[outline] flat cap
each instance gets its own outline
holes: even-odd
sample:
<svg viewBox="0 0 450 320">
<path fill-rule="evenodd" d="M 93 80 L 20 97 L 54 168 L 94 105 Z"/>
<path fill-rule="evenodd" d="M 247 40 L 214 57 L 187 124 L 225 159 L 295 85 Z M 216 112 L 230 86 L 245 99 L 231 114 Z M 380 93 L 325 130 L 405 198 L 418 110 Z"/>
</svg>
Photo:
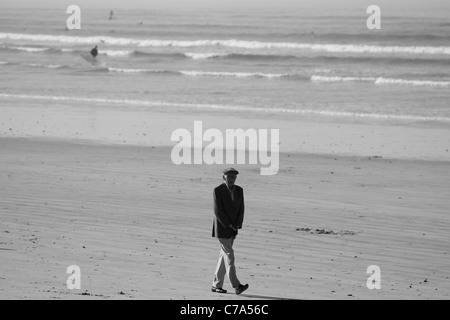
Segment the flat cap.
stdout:
<svg viewBox="0 0 450 320">
<path fill-rule="evenodd" d="M 238 175 L 239 173 L 238 171 L 233 168 L 228 168 L 224 170 L 223 169 L 223 174 L 225 175 L 229 174 L 233 174 Z"/>
</svg>

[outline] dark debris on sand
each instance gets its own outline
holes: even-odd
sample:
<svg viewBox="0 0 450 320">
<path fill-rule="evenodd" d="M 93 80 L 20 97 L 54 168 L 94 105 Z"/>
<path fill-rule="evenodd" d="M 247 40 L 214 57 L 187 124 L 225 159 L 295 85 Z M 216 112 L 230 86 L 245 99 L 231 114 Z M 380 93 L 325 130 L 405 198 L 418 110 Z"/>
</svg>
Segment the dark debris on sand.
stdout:
<svg viewBox="0 0 450 320">
<path fill-rule="evenodd" d="M 318 234 L 337 235 L 355 235 L 356 233 L 352 231 L 346 230 L 342 230 L 337 232 L 330 230 L 320 229 L 316 229 L 314 230 L 310 228 L 296 228 L 295 232 L 296 231 L 298 231 L 307 232 L 311 234 Z"/>
</svg>

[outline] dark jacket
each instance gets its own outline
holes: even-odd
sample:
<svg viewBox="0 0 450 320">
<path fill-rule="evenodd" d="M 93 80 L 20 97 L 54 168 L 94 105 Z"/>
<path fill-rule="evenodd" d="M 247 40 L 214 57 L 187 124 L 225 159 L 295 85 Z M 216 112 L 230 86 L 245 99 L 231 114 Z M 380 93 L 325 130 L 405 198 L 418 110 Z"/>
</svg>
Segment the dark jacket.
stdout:
<svg viewBox="0 0 450 320">
<path fill-rule="evenodd" d="M 212 235 L 213 237 L 229 239 L 237 235 L 237 231 L 235 231 L 229 226 L 232 225 L 238 229 L 242 228 L 244 216 L 244 202 L 243 189 L 238 186 L 234 185 L 234 202 L 232 199 L 229 191 L 227 185 L 224 183 L 214 189 L 213 197 L 214 199 L 214 215 Z"/>
</svg>

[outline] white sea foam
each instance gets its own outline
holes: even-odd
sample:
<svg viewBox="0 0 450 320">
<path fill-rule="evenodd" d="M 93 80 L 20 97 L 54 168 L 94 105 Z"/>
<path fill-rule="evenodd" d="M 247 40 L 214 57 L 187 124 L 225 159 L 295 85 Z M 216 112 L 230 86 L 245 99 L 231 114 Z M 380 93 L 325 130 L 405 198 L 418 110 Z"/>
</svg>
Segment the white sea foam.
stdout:
<svg viewBox="0 0 450 320">
<path fill-rule="evenodd" d="M 322 69 L 318 68 L 313 71 L 315 72 L 324 73 L 328 74 L 333 73 L 333 70 L 329 69 Z"/>
<path fill-rule="evenodd" d="M 450 55 L 450 47 L 446 46 L 440 46 L 436 47 L 428 46 L 386 46 L 355 44 L 315 44 L 307 43 L 273 42 L 249 41 L 232 39 L 228 40 L 192 40 L 188 41 L 172 40 L 146 39 L 123 38 L 104 36 L 81 37 L 77 36 L 9 33 L 0 33 L 0 40 L 27 41 L 52 42 L 63 43 L 92 45 L 102 43 L 108 45 L 128 46 L 151 47 L 204 47 L 211 46 L 215 47 L 219 46 L 232 48 L 249 49 L 288 49 L 317 51 L 339 53 L 366 53 L 403 54 L 412 54 L 416 55 L 421 54 L 434 55 L 439 54 L 446 55 Z"/>
<path fill-rule="evenodd" d="M 410 121 L 437 121 L 450 122 L 450 117 L 434 117 L 410 115 L 378 114 L 370 113 L 340 112 L 324 110 L 302 109 L 278 108 L 269 108 L 234 105 L 204 104 L 182 103 L 159 101 L 120 99 L 94 98 L 74 97 L 62 96 L 29 95 L 7 94 L 0 93 L 0 98 L 11 99 L 41 100 L 48 101 L 78 102 L 85 103 L 96 103 L 110 105 L 123 105 L 149 107 L 173 107 L 195 109 L 207 109 L 238 112 L 276 113 L 286 114 L 307 115 L 334 117 L 359 118 Z"/>
<path fill-rule="evenodd" d="M 49 48 L 43 48 L 25 47 L 16 47 L 12 46 L 14 47 L 8 47 L 9 49 L 23 51 L 31 53 L 42 52 L 49 50 Z"/>
<path fill-rule="evenodd" d="M 140 73 L 145 72 L 148 70 L 146 69 L 133 69 L 117 68 L 109 67 L 108 70 L 112 72 L 127 73 Z"/>
<path fill-rule="evenodd" d="M 449 87 L 450 85 L 450 81 L 440 81 L 418 80 L 413 80 L 397 79 L 381 78 L 381 77 L 376 79 L 375 84 L 382 85 L 392 85 L 390 84 L 399 85 L 415 86 L 436 87 Z"/>
<path fill-rule="evenodd" d="M 63 68 L 62 67 L 64 66 L 58 65 L 48 65 L 33 63 L 28 63 L 30 64 L 25 64 L 32 67 L 44 68 L 53 69 Z"/>
<path fill-rule="evenodd" d="M 189 76 L 203 76 L 224 77 L 246 78 L 256 77 L 257 78 L 266 78 L 268 79 L 281 78 L 289 75 L 284 74 L 274 74 L 256 73 L 234 72 L 216 72 L 196 71 L 181 71 L 181 75 L 182 74 Z"/>
<path fill-rule="evenodd" d="M 118 68 L 110 67 L 107 69 L 111 72 L 126 73 L 163 73 L 166 71 L 160 70 L 142 69 L 136 69 L 122 68 Z"/>
<path fill-rule="evenodd" d="M 413 86 L 436 87 L 450 87 L 450 81 L 441 81 L 419 80 L 395 79 L 379 77 L 350 77 L 328 76 L 323 76 L 315 75 L 311 77 L 311 81 L 318 82 L 372 82 L 377 85 L 394 85 Z"/>
<path fill-rule="evenodd" d="M 216 53 L 185 53 L 185 56 L 194 60 L 204 60 L 209 59 L 226 56 L 226 54 Z"/>
<path fill-rule="evenodd" d="M 325 76 L 313 75 L 311 78 L 312 81 L 319 82 L 351 82 L 355 81 L 368 82 L 373 82 L 378 78 L 370 77 L 349 77 L 329 76 Z"/>
<path fill-rule="evenodd" d="M 221 77 L 244 78 L 264 78 L 271 79 L 285 77 L 290 75 L 282 74 L 274 74 L 254 73 L 232 72 L 218 72 L 196 71 L 177 71 L 163 70 L 141 69 L 136 69 L 118 68 L 110 67 L 107 69 L 111 72 L 128 73 L 156 73 L 177 74 L 186 76 L 197 77 Z"/>
<path fill-rule="evenodd" d="M 127 57 L 133 54 L 135 52 L 131 50 L 102 50 L 98 52 L 100 53 L 98 54 L 103 54 L 107 56 L 114 57 Z"/>
</svg>

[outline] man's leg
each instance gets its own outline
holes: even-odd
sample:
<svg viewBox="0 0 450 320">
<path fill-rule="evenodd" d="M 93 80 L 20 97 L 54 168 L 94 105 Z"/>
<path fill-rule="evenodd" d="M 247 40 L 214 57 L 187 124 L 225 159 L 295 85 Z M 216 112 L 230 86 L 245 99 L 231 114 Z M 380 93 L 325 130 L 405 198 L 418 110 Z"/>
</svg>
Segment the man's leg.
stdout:
<svg viewBox="0 0 450 320">
<path fill-rule="evenodd" d="M 212 286 L 216 288 L 222 288 L 223 286 L 225 276 L 226 272 L 224 257 L 223 250 L 221 249 L 215 272 L 215 276 L 213 281 Z"/>
<path fill-rule="evenodd" d="M 237 277 L 236 273 L 235 262 L 234 251 L 232 247 L 233 246 L 234 238 L 229 239 L 219 238 L 219 241 L 221 245 L 221 249 L 222 260 L 224 264 L 229 280 L 233 288 L 235 288 L 239 287 L 240 283 L 240 282 Z"/>
</svg>

